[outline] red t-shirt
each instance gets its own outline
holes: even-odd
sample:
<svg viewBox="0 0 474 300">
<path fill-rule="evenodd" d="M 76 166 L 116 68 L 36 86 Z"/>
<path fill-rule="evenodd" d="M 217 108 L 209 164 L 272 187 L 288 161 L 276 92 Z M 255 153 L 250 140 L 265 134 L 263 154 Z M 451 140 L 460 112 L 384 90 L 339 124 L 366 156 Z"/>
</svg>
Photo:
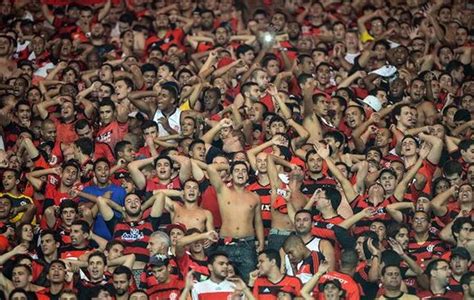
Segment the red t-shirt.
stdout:
<svg viewBox="0 0 474 300">
<path fill-rule="evenodd" d="M 120 141 L 123 140 L 124 136 L 128 133 L 128 123 L 121 123 L 114 121 L 104 127 L 100 128 L 97 134 L 96 140 L 99 142 L 104 143 L 109 145 L 110 149 L 114 149 L 116 144 Z"/>
</svg>

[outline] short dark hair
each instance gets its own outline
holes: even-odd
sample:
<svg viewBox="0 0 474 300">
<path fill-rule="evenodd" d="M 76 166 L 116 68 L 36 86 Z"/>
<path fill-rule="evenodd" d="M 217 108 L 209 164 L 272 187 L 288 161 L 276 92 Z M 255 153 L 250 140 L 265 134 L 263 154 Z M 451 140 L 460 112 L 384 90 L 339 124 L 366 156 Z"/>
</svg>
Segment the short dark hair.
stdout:
<svg viewBox="0 0 474 300">
<path fill-rule="evenodd" d="M 188 147 L 189 151 L 192 151 L 195 145 L 200 144 L 204 144 L 205 146 L 205 142 L 201 139 L 194 139 L 190 144 Z"/>
<path fill-rule="evenodd" d="M 114 112 L 116 109 L 115 103 L 109 98 L 104 98 L 103 100 L 99 102 L 99 110 L 102 107 L 106 106 L 110 106 Z"/>
<path fill-rule="evenodd" d="M 462 276 L 460 280 L 460 284 L 463 285 L 469 285 L 470 281 L 474 280 L 473 277 L 474 277 L 474 273 L 473 271 L 469 271 L 462 275 Z"/>
<path fill-rule="evenodd" d="M 326 197 L 330 200 L 332 208 L 335 210 L 337 210 L 341 202 L 341 195 L 339 191 L 336 188 L 327 186 L 328 187 L 323 187 L 323 191 L 325 191 L 325 193 Z"/>
<path fill-rule="evenodd" d="M 67 167 L 71 166 L 75 168 L 79 174 L 80 170 L 81 172 L 81 167 L 78 161 L 74 159 L 70 159 L 63 163 L 62 166 L 61 166 L 63 170 Z"/>
<path fill-rule="evenodd" d="M 249 172 L 249 169 L 246 163 L 242 161 L 233 161 L 230 166 L 230 173 L 232 173 L 236 166 L 239 165 L 244 165 L 246 169 L 247 172 Z"/>
<path fill-rule="evenodd" d="M 42 238 L 49 234 L 50 236 L 51 234 L 53 238 L 56 243 L 61 243 L 61 237 L 57 232 L 57 231 L 50 229 L 46 229 L 41 231 L 40 236 Z"/>
<path fill-rule="evenodd" d="M 76 212 L 77 214 L 78 210 L 78 204 L 72 200 L 70 199 L 66 199 L 62 201 L 59 206 L 59 211 L 61 214 L 63 210 L 67 208 L 73 208 Z"/>
<path fill-rule="evenodd" d="M 217 257 L 221 256 L 225 257 L 229 259 L 228 255 L 225 252 L 221 251 L 215 251 L 209 256 L 208 260 L 208 264 L 212 265 L 215 261 L 217 258 Z"/>
<path fill-rule="evenodd" d="M 267 249 L 260 253 L 261 254 L 265 254 L 271 263 L 272 260 L 275 260 L 275 262 L 278 268 L 282 267 L 281 266 L 281 258 L 279 252 L 273 249 Z"/>
<path fill-rule="evenodd" d="M 460 217 L 456 219 L 455 220 L 451 228 L 451 231 L 454 238 L 457 242 L 457 237 L 454 233 L 459 234 L 463 225 L 467 223 L 474 227 L 474 223 L 471 219 L 470 217 Z"/>
<path fill-rule="evenodd" d="M 110 163 L 108 159 L 104 157 L 101 157 L 97 159 L 93 164 L 93 170 L 95 170 L 98 164 L 102 162 L 105 162 L 110 168 Z"/>
<path fill-rule="evenodd" d="M 103 261 L 104 265 L 107 265 L 107 259 L 104 253 L 99 251 L 95 251 L 89 255 L 88 260 L 87 258 L 88 263 L 90 262 L 91 258 L 96 257 L 100 257 Z"/>
<path fill-rule="evenodd" d="M 429 277 L 431 277 L 431 271 L 437 269 L 440 262 L 444 262 L 448 264 L 449 266 L 449 262 L 443 259 L 435 259 L 431 261 L 430 261 L 425 270 L 425 274 Z"/>
<path fill-rule="evenodd" d="M 94 148 L 94 143 L 91 139 L 84 137 L 85 138 L 80 138 L 75 141 L 74 143 L 77 148 L 79 148 L 82 153 L 86 155 L 92 155 Z"/>
<path fill-rule="evenodd" d="M 400 272 L 400 266 L 398 265 L 393 264 L 389 264 L 387 265 L 386 265 L 382 268 L 381 273 L 382 276 L 384 276 L 386 272 L 387 268 L 391 267 L 395 267 L 399 269 Z"/>
<path fill-rule="evenodd" d="M 159 126 L 158 125 L 155 121 L 151 120 L 146 120 L 142 123 L 141 128 L 143 130 L 144 132 L 144 130 L 149 128 L 154 127 L 158 130 Z"/>
<path fill-rule="evenodd" d="M 81 119 L 77 121 L 74 126 L 76 133 L 79 130 L 83 129 L 87 126 L 91 126 L 90 125 L 87 120 L 83 119 Z"/>
<path fill-rule="evenodd" d="M 76 225 L 77 225 L 81 226 L 81 230 L 85 233 L 89 233 L 90 229 L 89 223 L 84 220 L 75 220 L 72 224 L 71 226 Z"/>
<path fill-rule="evenodd" d="M 119 152 L 123 152 L 126 146 L 132 144 L 129 141 L 123 140 L 117 143 L 114 148 L 114 154 L 116 158 L 118 158 L 118 154 Z"/>
<path fill-rule="evenodd" d="M 127 278 L 127 280 L 129 280 L 131 279 L 133 275 L 131 270 L 127 267 L 123 265 L 120 265 L 114 270 L 113 275 L 119 275 L 126 274 Z"/>
</svg>

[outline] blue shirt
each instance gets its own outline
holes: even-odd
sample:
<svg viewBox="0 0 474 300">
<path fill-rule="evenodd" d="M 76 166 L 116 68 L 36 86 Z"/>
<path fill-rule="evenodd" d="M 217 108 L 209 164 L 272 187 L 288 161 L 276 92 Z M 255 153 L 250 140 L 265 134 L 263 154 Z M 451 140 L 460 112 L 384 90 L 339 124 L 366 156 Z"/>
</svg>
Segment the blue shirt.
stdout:
<svg viewBox="0 0 474 300">
<path fill-rule="evenodd" d="M 126 194 L 125 189 L 119 186 L 111 184 L 103 188 L 96 186 L 89 186 L 84 188 L 83 192 L 96 196 L 101 196 L 110 190 L 112 193 L 111 200 L 123 207 Z M 95 219 L 95 222 L 92 231 L 97 235 L 109 241 L 113 238 L 112 234 L 109 230 L 102 215 L 98 213 Z M 116 218 L 120 218 L 121 214 L 114 210 L 114 214 Z M 88 202 L 88 199 L 81 198 L 79 202 Z"/>
</svg>

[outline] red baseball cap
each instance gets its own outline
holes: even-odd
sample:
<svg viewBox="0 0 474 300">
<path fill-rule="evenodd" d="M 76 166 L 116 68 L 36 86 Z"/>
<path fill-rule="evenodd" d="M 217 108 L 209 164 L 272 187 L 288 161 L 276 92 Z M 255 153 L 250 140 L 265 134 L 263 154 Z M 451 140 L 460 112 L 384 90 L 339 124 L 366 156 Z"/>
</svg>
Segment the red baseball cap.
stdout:
<svg viewBox="0 0 474 300">
<path fill-rule="evenodd" d="M 167 225 L 166 230 L 169 235 L 171 231 L 171 230 L 176 228 L 181 230 L 184 233 L 186 233 L 187 229 L 186 226 L 182 223 L 177 222 L 179 223 L 174 223 Z"/>
</svg>

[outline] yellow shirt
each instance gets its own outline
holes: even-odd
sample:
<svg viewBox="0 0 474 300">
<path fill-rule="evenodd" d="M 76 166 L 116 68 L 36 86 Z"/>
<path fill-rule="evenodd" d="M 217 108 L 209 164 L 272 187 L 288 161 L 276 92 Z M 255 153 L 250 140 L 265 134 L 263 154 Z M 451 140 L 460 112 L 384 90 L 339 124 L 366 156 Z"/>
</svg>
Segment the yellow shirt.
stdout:
<svg viewBox="0 0 474 300">
<path fill-rule="evenodd" d="M 363 43 L 374 40 L 374 37 L 369 34 L 368 31 L 366 31 L 361 34 L 360 38 Z"/>
<path fill-rule="evenodd" d="M 2 197 L 10 199 L 12 208 L 24 206 L 29 204 L 33 204 L 33 200 L 29 197 L 25 195 L 19 194 L 21 195 L 16 196 L 10 193 L 0 193 L 0 197 Z M 16 223 L 20 221 L 24 214 L 25 213 L 21 212 L 10 218 L 10 222 L 15 223 Z M 35 217 L 32 222 L 32 225 L 36 223 Z"/>
</svg>

